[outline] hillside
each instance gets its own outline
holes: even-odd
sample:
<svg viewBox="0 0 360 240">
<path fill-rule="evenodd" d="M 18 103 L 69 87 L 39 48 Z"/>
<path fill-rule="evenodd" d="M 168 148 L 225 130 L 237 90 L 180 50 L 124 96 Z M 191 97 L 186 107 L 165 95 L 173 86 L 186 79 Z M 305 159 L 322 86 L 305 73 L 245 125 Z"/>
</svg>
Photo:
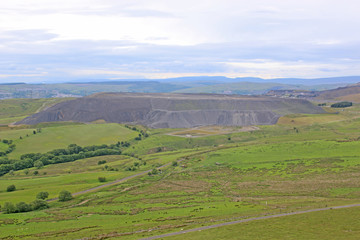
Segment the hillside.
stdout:
<svg viewBox="0 0 360 240">
<path fill-rule="evenodd" d="M 285 99 L 249 96 L 244 96 L 184 94 L 145 94 L 123 93 L 101 93 L 90 96 L 60 103 L 43 111 L 33 115 L 17 123 L 18 124 L 36 124 L 42 122 L 64 121 L 87 122 L 91 122 L 101 120 L 108 122 L 125 123 L 133 123 L 140 124 L 154 128 L 182 128 L 209 125 L 242 126 L 247 125 L 262 125 L 275 124 L 280 116 L 292 113 L 323 113 L 322 109 L 314 106 L 309 102 L 305 100 Z"/>
<path fill-rule="evenodd" d="M 334 89 L 321 91 L 317 97 L 317 99 L 326 100 L 344 100 L 356 102 L 359 102 L 360 86 L 360 82 L 356 84 L 350 85 L 345 87 L 341 87 Z"/>
<path fill-rule="evenodd" d="M 349 84 L 358 82 L 360 78 L 356 77 L 329 78 L 325 79 L 272 79 L 250 78 L 236 78 L 216 77 L 203 76 L 199 77 L 191 77 L 164 79 L 131 79 L 127 80 L 123 79 L 112 80 L 106 79 L 101 79 L 93 80 L 89 79 L 75 82 L 46 84 L 42 83 L 35 84 L 17 83 L 8 83 L 0 84 L 0 99 L 13 98 L 43 98 L 76 97 L 87 96 L 95 93 L 104 92 L 121 92 L 168 93 L 172 92 L 183 93 L 213 93 L 242 94 L 246 95 L 253 94 L 262 94 L 271 90 L 282 89 L 296 89 L 318 91 L 336 88 L 345 86 Z"/>
</svg>

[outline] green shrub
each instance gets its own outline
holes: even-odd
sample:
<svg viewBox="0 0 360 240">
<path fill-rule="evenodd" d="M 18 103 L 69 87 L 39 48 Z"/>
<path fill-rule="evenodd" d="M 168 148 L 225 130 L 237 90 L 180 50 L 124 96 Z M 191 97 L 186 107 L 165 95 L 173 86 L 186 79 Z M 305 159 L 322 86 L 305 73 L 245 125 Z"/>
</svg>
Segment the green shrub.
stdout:
<svg viewBox="0 0 360 240">
<path fill-rule="evenodd" d="M 48 203 L 44 200 L 41 199 L 38 199 L 34 200 L 31 204 L 31 206 L 33 210 L 40 210 L 49 208 L 49 207 Z"/>
<path fill-rule="evenodd" d="M 104 177 L 98 177 L 98 181 L 101 182 L 106 182 L 106 178 Z"/>
<path fill-rule="evenodd" d="M 7 202 L 6 201 L 3 207 L 2 206 L 2 211 L 7 214 L 14 213 L 16 212 L 16 208 L 13 203 Z"/>
<path fill-rule="evenodd" d="M 100 160 L 99 162 L 98 160 L 98 165 L 104 164 L 108 161 L 104 160 Z"/>
<path fill-rule="evenodd" d="M 48 198 L 49 194 L 48 192 L 47 192 L 39 192 L 36 197 L 38 199 L 46 200 L 44 199 Z"/>
<path fill-rule="evenodd" d="M 7 188 L 7 192 L 12 192 L 16 190 L 16 189 L 15 185 L 9 185 Z"/>
<path fill-rule="evenodd" d="M 28 212 L 32 210 L 32 207 L 28 204 L 24 202 L 20 202 L 16 204 L 16 208 L 17 212 Z"/>
<path fill-rule="evenodd" d="M 71 200 L 73 198 L 70 192 L 65 190 L 64 190 L 60 192 L 59 195 L 59 201 L 61 201 L 62 202 Z"/>
</svg>

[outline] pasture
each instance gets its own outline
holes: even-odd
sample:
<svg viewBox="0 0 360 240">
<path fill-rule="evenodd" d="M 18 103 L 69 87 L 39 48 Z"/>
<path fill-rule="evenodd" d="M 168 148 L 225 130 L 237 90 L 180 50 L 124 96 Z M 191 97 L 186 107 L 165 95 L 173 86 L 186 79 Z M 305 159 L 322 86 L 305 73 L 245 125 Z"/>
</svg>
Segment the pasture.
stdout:
<svg viewBox="0 0 360 240">
<path fill-rule="evenodd" d="M 39 191 L 48 191 L 53 198 L 63 189 L 75 192 L 101 185 L 97 177 L 106 177 L 108 182 L 156 168 L 164 164 L 169 164 L 155 173 L 142 175 L 100 190 L 79 195 L 67 202 L 51 202 L 49 209 L 24 213 L 0 214 L 0 238 L 27 239 L 135 239 L 236 220 L 281 213 L 358 203 L 360 202 L 360 122 L 357 105 L 336 114 L 306 115 L 287 115 L 275 126 L 259 126 L 257 131 L 241 132 L 236 130 L 190 138 L 168 135 L 175 132 L 187 134 L 188 129 L 147 129 L 149 137 L 138 140 L 133 139 L 139 134 L 119 124 L 98 124 L 42 126 L 41 132 L 36 134 L 31 133 L 38 128 L 5 130 L 0 132 L 3 138 L 15 139 L 16 149 L 8 157 L 19 157 L 23 152 L 44 152 L 74 143 L 83 146 L 128 140 L 132 144 L 123 150 L 123 155 L 104 156 L 45 166 L 39 169 L 34 168 L 12 172 L 0 177 L 0 204 L 7 202 L 32 201 Z M 344 236 L 348 239 L 357 239 L 360 235 L 358 218 L 359 208 L 350 208 L 317 212 L 238 224 L 171 237 L 165 239 L 239 239 L 240 234 L 243 239 L 338 239 Z M 18 190 L 6 193 L 6 186 L 14 183 Z M 138 168 L 128 171 L 137 162 Z M 107 171 L 105 165 L 117 170 Z M 18 138 L 30 133 L 30 137 Z M 106 164 L 97 164 L 104 159 Z"/>
</svg>

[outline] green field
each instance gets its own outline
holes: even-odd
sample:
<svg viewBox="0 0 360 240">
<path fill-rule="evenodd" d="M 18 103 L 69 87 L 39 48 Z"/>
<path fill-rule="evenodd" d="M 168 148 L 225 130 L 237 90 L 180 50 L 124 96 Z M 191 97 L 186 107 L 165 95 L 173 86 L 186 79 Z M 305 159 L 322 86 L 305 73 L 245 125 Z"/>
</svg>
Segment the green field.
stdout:
<svg viewBox="0 0 360 240">
<path fill-rule="evenodd" d="M 360 213 L 360 208 L 354 208 L 350 209 L 340 209 L 322 212 L 310 213 L 267 220 L 261 220 L 242 224 L 238 224 L 209 230 L 205 230 L 188 234 L 165 238 L 170 240 L 191 239 L 224 239 L 235 240 L 240 239 L 244 240 L 261 239 L 302 239 L 306 240 L 329 239 L 344 239 L 355 240 L 359 238 L 360 232 L 360 222 L 358 217 Z"/>
<path fill-rule="evenodd" d="M 99 190 L 79 195 L 69 202 L 51 202 L 49 209 L 24 213 L 0 214 L 0 239 L 136 239 L 242 219 L 274 214 L 350 204 L 360 203 L 360 123 L 359 104 L 336 114 L 306 115 L 302 114 L 285 116 L 276 126 L 259 126 L 259 130 L 250 132 L 228 131 L 214 135 L 192 138 L 168 135 L 174 132 L 186 132 L 186 129 L 146 129 L 149 137 L 138 140 L 133 139 L 140 134 L 119 124 L 45 124 L 31 128 L 1 128 L 0 139 L 13 139 L 17 148 L 6 157 L 16 158 L 25 153 L 45 152 L 59 148 L 64 148 L 73 143 L 84 146 L 116 143 L 118 141 L 129 141 L 131 146 L 122 148 L 122 155 L 96 157 L 12 172 L 0 177 L 0 206 L 7 202 L 32 202 L 39 191 L 50 192 L 50 198 L 56 197 L 61 190 L 67 190 L 73 193 L 104 184 L 98 181 L 98 177 L 106 177 L 106 183 L 156 168 L 164 164 L 170 164 L 151 175 L 145 174 Z M 360 239 L 359 207 L 355 208 L 331 210 L 243 223 L 166 238 L 167 239 Z M 12 184 L 16 185 L 16 192 L 7 192 L 6 187 Z M 6 149 L 8 145 L 0 143 L 0 149 Z M 137 168 L 132 171 L 127 170 L 136 164 Z M 33 134 L 39 127 L 41 132 Z M 106 163 L 98 165 L 103 159 Z"/>
<path fill-rule="evenodd" d="M 22 154 L 29 153 L 43 153 L 54 149 L 65 148 L 70 144 L 76 144 L 82 146 L 108 144 L 112 144 L 117 142 L 135 138 L 138 134 L 138 133 L 128 129 L 121 125 L 117 124 L 84 124 L 80 125 L 73 125 L 49 127 L 41 128 L 41 133 L 33 134 L 34 129 L 25 129 L 6 131 L 0 131 L 0 138 L 10 139 L 14 139 L 14 143 L 16 144 L 16 150 L 8 156 L 12 158 L 19 158 Z M 19 139 L 21 135 L 22 139 Z"/>
</svg>

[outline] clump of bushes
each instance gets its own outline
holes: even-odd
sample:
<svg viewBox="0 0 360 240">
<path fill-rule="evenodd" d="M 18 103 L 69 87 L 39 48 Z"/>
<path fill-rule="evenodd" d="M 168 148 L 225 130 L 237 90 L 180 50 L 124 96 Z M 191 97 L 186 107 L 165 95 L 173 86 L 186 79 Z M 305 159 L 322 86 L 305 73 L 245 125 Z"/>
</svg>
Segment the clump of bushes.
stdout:
<svg viewBox="0 0 360 240">
<path fill-rule="evenodd" d="M 104 160 L 100 160 L 99 162 L 98 160 L 98 165 L 101 165 L 106 163 L 108 161 Z"/>
<path fill-rule="evenodd" d="M 348 102 L 344 101 L 344 102 L 335 103 L 330 106 L 333 108 L 343 108 L 352 106 L 352 102 Z"/>
<path fill-rule="evenodd" d="M 5 214 L 16 213 L 26 212 L 45 209 L 49 208 L 48 202 L 44 200 L 49 197 L 49 193 L 47 192 L 39 192 L 36 196 L 36 200 L 30 203 L 20 202 L 15 204 L 10 202 L 5 202 L 3 206 L 2 206 L 0 210 L 4 212 Z M 72 199 L 73 199 L 72 194 L 68 191 L 64 190 L 59 193 L 59 201 L 63 201 L 61 202 L 68 201 Z"/>
<path fill-rule="evenodd" d="M 105 165 L 103 168 L 103 170 L 108 171 L 118 171 L 118 168 L 110 167 L 112 166 Z"/>
<path fill-rule="evenodd" d="M 122 152 L 120 147 L 129 146 L 129 143 L 125 142 L 119 142 L 116 144 L 107 145 L 105 144 L 97 146 L 96 145 L 92 146 L 82 147 L 75 144 L 70 144 L 67 149 L 56 149 L 46 153 L 33 153 L 23 154 L 20 158 L 22 160 L 16 160 L 0 159 L 0 176 L 5 174 L 12 170 L 15 171 L 35 167 L 39 169 L 46 165 L 62 163 L 68 162 L 72 162 L 77 160 L 82 159 L 98 156 L 111 155 L 120 155 Z M 12 146 L 11 144 L 8 149 L 14 149 L 16 145 Z M 6 143 L 8 143 L 12 140 L 5 140 Z"/>
<path fill-rule="evenodd" d="M 59 195 L 59 201 L 63 202 L 68 201 L 73 199 L 72 194 L 68 191 L 66 190 L 64 190 L 60 192 Z"/>
<path fill-rule="evenodd" d="M 9 202 L 5 202 L 5 203 L 1 210 L 6 214 L 15 213 L 27 212 L 36 210 L 40 210 L 44 209 L 49 208 L 49 207 L 48 203 L 44 200 L 40 199 L 37 199 L 35 200 L 29 204 L 24 202 L 20 202 L 14 205 L 13 203 Z"/>
<path fill-rule="evenodd" d="M 98 177 L 98 181 L 101 182 L 106 182 L 106 178 L 104 177 Z"/>
<path fill-rule="evenodd" d="M 153 169 L 151 170 L 153 171 L 148 172 L 148 174 L 149 176 L 156 175 L 162 172 L 160 171 L 162 170 L 159 170 L 155 168 Z"/>
<path fill-rule="evenodd" d="M 48 198 L 49 194 L 48 192 L 47 192 L 39 192 L 36 197 L 38 199 L 46 200 L 44 199 Z"/>
<path fill-rule="evenodd" d="M 8 192 L 12 192 L 16 190 L 16 186 L 12 184 L 13 185 L 9 185 L 6 190 Z"/>
</svg>

